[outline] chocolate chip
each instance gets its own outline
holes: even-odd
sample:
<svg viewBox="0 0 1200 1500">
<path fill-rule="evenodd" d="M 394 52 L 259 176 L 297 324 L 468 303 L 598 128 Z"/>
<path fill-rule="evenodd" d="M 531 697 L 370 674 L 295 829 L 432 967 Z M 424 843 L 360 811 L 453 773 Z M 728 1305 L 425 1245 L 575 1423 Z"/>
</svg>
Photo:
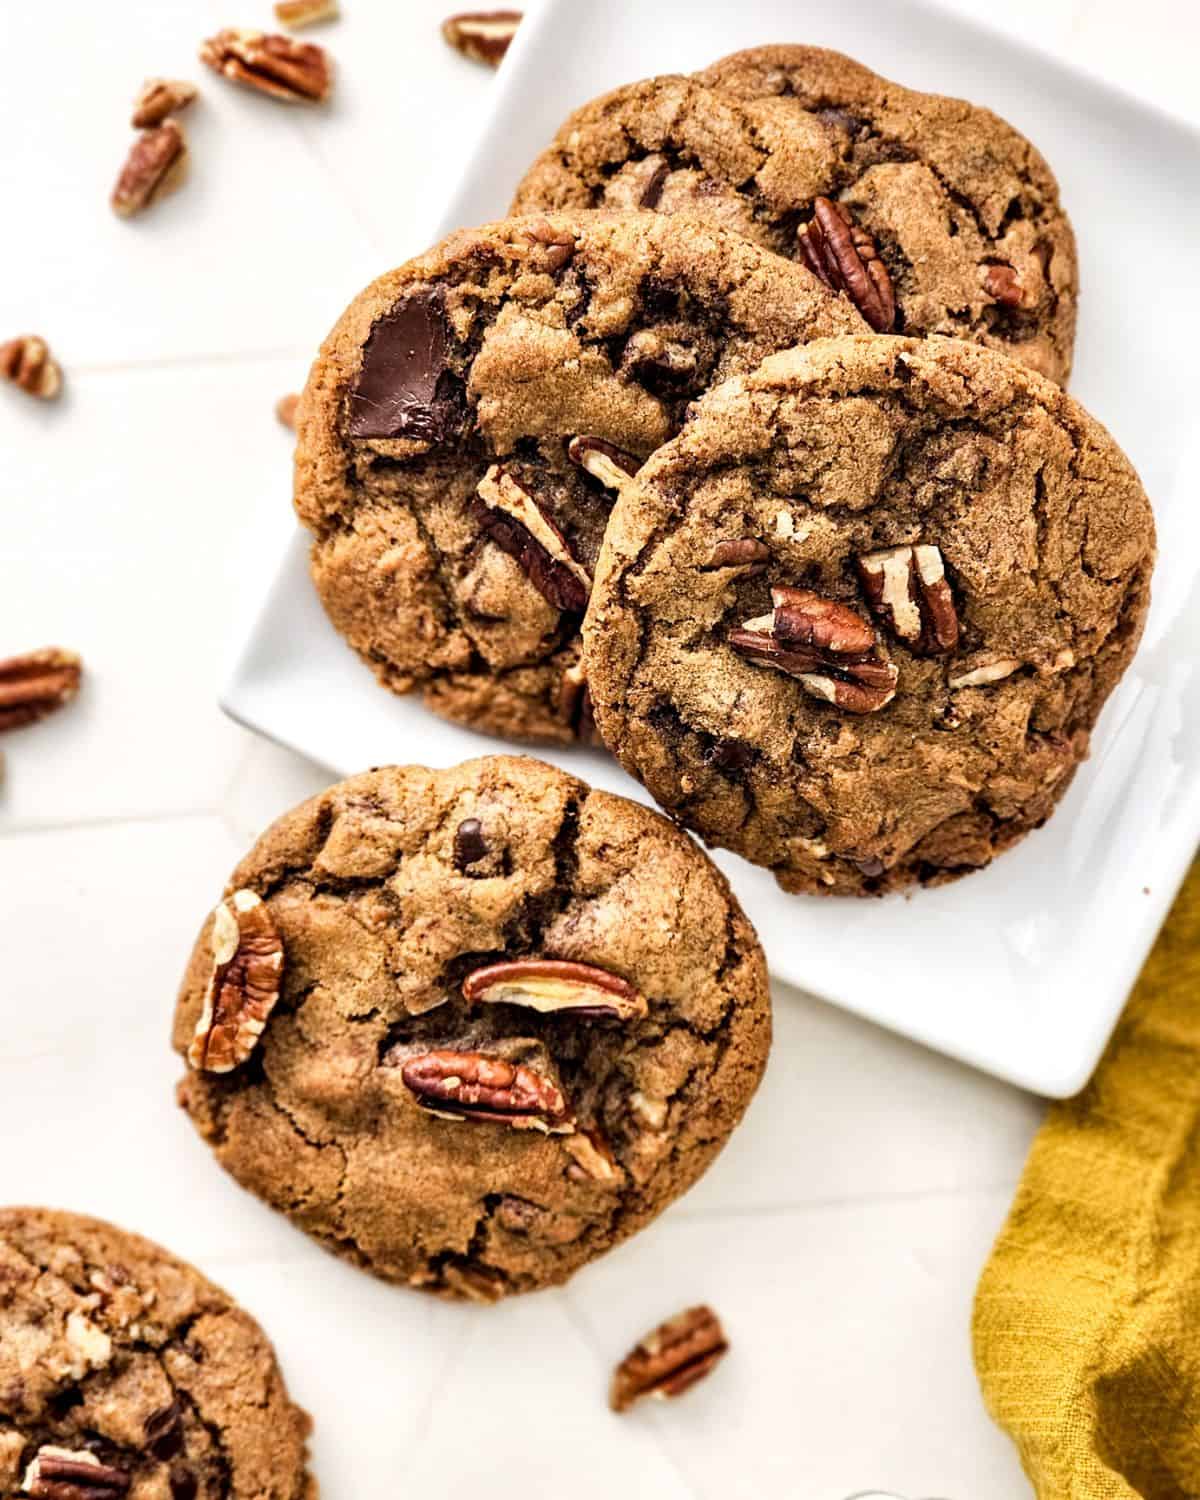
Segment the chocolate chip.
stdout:
<svg viewBox="0 0 1200 1500">
<path fill-rule="evenodd" d="M 444 443 L 460 429 L 463 420 L 461 382 L 448 368 L 450 336 L 446 319 L 444 290 L 438 288 L 414 293 L 374 325 L 365 347 L 362 366 L 351 400 L 350 435 L 359 438 L 410 438 L 438 444 Z"/>
<path fill-rule="evenodd" d="M 183 1435 L 180 1423 L 181 1409 L 177 1401 L 172 1401 L 169 1405 L 152 1414 L 145 1421 L 144 1434 L 147 1447 L 153 1456 L 162 1461 L 177 1456 L 183 1446 Z"/>
<path fill-rule="evenodd" d="M 729 770 L 745 769 L 754 758 L 754 748 L 747 743 L 735 740 L 719 740 L 714 742 L 706 754 L 709 762 L 720 769 Z"/>
<path fill-rule="evenodd" d="M 485 857 L 489 851 L 487 843 L 483 835 L 481 821 L 476 818 L 469 818 L 462 821 L 457 828 L 454 839 L 454 865 L 461 872 Z"/>
<path fill-rule="evenodd" d="M 169 1482 L 172 1500 L 195 1500 L 198 1490 L 197 1479 L 190 1469 L 181 1465 L 174 1465 L 170 1471 Z"/>
<path fill-rule="evenodd" d="M 667 177 L 670 169 L 668 164 L 665 160 L 658 164 L 642 191 L 638 206 L 643 209 L 651 210 L 657 206 Z"/>
</svg>

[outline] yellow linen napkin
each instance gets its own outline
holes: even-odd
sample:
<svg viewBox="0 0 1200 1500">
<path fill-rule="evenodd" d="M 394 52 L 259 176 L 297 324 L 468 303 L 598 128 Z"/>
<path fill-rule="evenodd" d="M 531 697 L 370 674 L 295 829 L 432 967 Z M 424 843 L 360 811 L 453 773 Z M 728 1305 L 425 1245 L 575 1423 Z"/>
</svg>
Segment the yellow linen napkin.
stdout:
<svg viewBox="0 0 1200 1500">
<path fill-rule="evenodd" d="M 1196 1500 L 1200 1495 L 1200 859 L 1191 870 L 1093 1080 L 1076 1099 L 1053 1105 L 1032 1149 L 1012 1210 L 978 1286 L 974 1321 L 975 1360 L 988 1408 L 1014 1439 L 1040 1500 Z"/>
</svg>

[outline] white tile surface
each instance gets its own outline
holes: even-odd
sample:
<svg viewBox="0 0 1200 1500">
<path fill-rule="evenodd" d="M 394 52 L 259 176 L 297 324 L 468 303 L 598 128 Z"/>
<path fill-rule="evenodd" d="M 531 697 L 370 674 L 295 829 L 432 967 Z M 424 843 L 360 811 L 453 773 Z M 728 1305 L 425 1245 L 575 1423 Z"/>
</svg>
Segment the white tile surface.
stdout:
<svg viewBox="0 0 1200 1500">
<path fill-rule="evenodd" d="M 260 564 L 286 534 L 287 441 L 270 416 L 276 395 L 299 384 L 315 341 L 359 282 L 415 249 L 412 227 L 431 218 L 486 102 L 488 75 L 441 51 L 435 0 L 345 0 L 346 21 L 319 34 L 340 61 L 339 101 L 327 119 L 285 111 L 211 81 L 192 60 L 199 37 L 221 23 L 266 21 L 266 4 L 62 0 L 58 6 L 0 6 L 0 188 L 7 211 L 0 332 L 45 331 L 67 365 L 69 401 L 45 411 L 0 390 L 0 654 L 53 640 L 80 647 L 91 666 L 87 693 L 57 720 L 6 739 L 8 774 L 0 796 L 0 1139 L 6 1148 L 3 1197 L 98 1211 L 162 1239 L 242 1295 L 275 1337 L 296 1395 L 317 1414 L 316 1463 L 327 1500 L 373 1500 L 420 1489 L 453 1500 L 479 1493 L 483 1475 L 530 1473 L 528 1494 L 749 1498 L 747 1454 L 775 1494 L 834 1500 L 870 1485 L 957 1500 L 1007 1500 L 1026 1491 L 1013 1451 L 983 1414 L 968 1357 L 969 1296 L 1040 1112 L 1032 1101 L 788 991 L 777 993 L 778 1043 L 768 1078 L 745 1126 L 710 1176 L 654 1230 L 558 1292 L 492 1311 L 446 1308 L 377 1285 L 326 1257 L 215 1170 L 174 1105 L 166 1033 L 175 984 L 195 928 L 244 844 L 283 808 L 323 782 L 321 771 L 228 725 L 213 705 Z M 958 0 L 959 4 L 1183 109 L 1198 26 L 1187 0 L 1149 0 L 1130 29 L 1127 8 L 1101 0 Z M 609 1364 L 646 1325 L 691 1296 L 709 1298 L 727 1318 L 736 1348 L 719 1374 L 679 1405 L 612 1419 L 602 1404 Z M 127 98 L 145 72 L 197 76 L 205 93 L 192 118 L 194 179 L 140 226 L 112 221 L 104 202 L 125 146 Z"/>
</svg>

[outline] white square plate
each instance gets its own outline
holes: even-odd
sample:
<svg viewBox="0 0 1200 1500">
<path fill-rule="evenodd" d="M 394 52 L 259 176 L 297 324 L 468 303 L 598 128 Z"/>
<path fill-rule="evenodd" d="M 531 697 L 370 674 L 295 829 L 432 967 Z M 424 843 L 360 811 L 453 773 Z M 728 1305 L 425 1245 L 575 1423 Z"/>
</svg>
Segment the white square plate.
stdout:
<svg viewBox="0 0 1200 1500">
<path fill-rule="evenodd" d="M 1073 391 L 1112 429 L 1138 466 L 1157 511 L 1161 554 L 1149 627 L 1137 660 L 1103 715 L 1091 756 L 1052 822 L 986 871 L 943 889 L 863 902 L 787 897 L 768 875 L 726 855 L 717 856 L 762 937 L 775 976 L 1037 1093 L 1066 1097 L 1083 1085 L 1094 1066 L 1200 836 L 1200 705 L 1195 662 L 1200 612 L 1194 559 L 1200 554 L 1200 514 L 1193 491 L 1200 455 L 1185 318 L 1200 280 L 1200 139 L 1186 127 L 1060 64 L 916 0 L 865 0 L 835 6 L 768 0 L 723 3 L 547 0 L 530 10 L 500 75 L 486 130 L 431 235 L 503 215 L 513 185 L 568 111 L 602 90 L 652 73 L 695 69 L 737 48 L 774 40 L 831 45 L 912 86 L 969 97 L 998 111 L 1041 146 L 1057 173 L 1080 240 L 1083 294 Z M 382 691 L 328 625 L 307 577 L 305 541 L 295 538 L 222 700 L 231 716 L 345 774 L 392 760 L 447 765 L 499 747 Z M 602 754 L 577 751 L 545 756 L 601 786 L 638 798 L 645 793 Z M 424 247 L 398 244 L 396 261 Z M 281 472 L 279 505 L 287 504 L 287 476 Z"/>
</svg>

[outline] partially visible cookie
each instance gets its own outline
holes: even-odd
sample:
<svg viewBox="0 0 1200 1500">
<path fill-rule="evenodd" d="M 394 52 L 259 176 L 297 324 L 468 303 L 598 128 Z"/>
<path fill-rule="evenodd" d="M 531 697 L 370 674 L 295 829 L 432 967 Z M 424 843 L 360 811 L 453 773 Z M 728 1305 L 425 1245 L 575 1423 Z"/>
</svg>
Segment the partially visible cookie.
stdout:
<svg viewBox="0 0 1200 1500">
<path fill-rule="evenodd" d="M 511 211 L 632 206 L 705 217 L 739 230 L 782 255 L 808 263 L 854 301 L 875 331 L 953 336 L 992 345 L 1062 383 L 1070 373 L 1078 277 L 1073 234 L 1048 164 L 1024 137 L 991 112 L 963 101 L 905 89 L 838 53 L 805 46 L 771 46 L 736 54 L 692 78 L 664 75 L 604 95 L 571 115 L 519 186 Z"/>
<path fill-rule="evenodd" d="M 752 367 L 766 354 L 812 337 L 864 329 L 858 314 L 811 275 L 716 227 L 646 215 L 571 214 L 513 220 L 455 234 L 426 255 L 380 278 L 356 299 L 326 341 L 300 405 L 295 507 L 314 536 L 311 571 L 330 619 L 387 686 L 400 693 L 419 688 L 430 706 L 447 717 L 508 738 L 571 744 L 589 724 L 579 660 L 578 627 L 613 496 L 602 475 L 605 459 L 631 469 L 677 429 L 687 404 L 717 380 Z M 598 474 L 568 455 L 568 441 L 581 435 L 606 445 Z"/>
<path fill-rule="evenodd" d="M 290 1401 L 270 1343 L 254 1320 L 196 1270 L 138 1236 L 91 1218 L 40 1208 L 0 1208 L 0 1493 L 53 1500 L 314 1500 L 318 1489 L 306 1470 L 307 1415 Z"/>
<path fill-rule="evenodd" d="M 1047 818 L 1087 752 L 1091 727 L 1136 649 L 1146 614 L 1154 552 L 1154 520 L 1135 471 L 1104 429 L 1054 384 L 992 351 L 958 341 L 865 337 L 823 341 L 779 355 L 709 394 L 682 432 L 625 485 L 610 525 L 585 626 L 585 654 L 598 724 L 610 749 L 673 816 L 708 839 L 771 869 L 788 891 L 872 894 L 975 870 Z"/>
<path fill-rule="evenodd" d="M 439 1294 L 486 1301 L 556 1283 L 646 1224 L 702 1174 L 742 1115 L 765 1065 L 771 1023 L 763 954 L 723 877 L 689 838 L 652 810 L 598 791 L 536 759 L 494 756 L 440 772 L 413 766 L 373 771 L 338 784 L 281 819 L 242 861 L 198 942 L 179 997 L 174 1045 L 190 1059 L 179 1099 L 228 1172 L 324 1245 L 380 1277 Z"/>
</svg>

